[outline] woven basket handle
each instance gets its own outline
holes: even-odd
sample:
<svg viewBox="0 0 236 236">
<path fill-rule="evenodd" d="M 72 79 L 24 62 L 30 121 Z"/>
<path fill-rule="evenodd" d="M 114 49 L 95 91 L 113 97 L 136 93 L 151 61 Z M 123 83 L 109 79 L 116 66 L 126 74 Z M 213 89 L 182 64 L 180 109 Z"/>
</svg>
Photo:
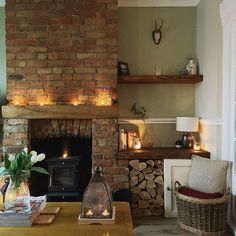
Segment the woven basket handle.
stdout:
<svg viewBox="0 0 236 236">
<path fill-rule="evenodd" d="M 179 181 L 175 181 L 174 185 L 175 189 L 176 192 L 177 190 L 181 185 Z"/>
</svg>

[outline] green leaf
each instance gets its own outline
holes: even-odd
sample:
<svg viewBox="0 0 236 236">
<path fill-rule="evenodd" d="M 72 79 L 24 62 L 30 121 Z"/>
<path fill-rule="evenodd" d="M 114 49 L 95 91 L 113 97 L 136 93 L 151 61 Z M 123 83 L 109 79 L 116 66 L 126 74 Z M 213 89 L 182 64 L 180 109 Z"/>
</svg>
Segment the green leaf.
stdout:
<svg viewBox="0 0 236 236">
<path fill-rule="evenodd" d="M 20 176 L 24 175 L 25 177 L 29 177 L 30 175 L 30 170 L 21 170 L 20 172 L 19 170 L 19 174 Z"/>
<path fill-rule="evenodd" d="M 11 164 L 11 162 L 9 160 L 9 155 L 6 153 L 5 153 L 3 158 L 4 160 L 4 165 L 6 169 L 10 169 L 9 168 Z"/>
<path fill-rule="evenodd" d="M 38 173 L 48 174 L 48 173 L 44 168 L 38 167 L 33 167 L 32 166 L 31 171 L 40 172 Z"/>
<path fill-rule="evenodd" d="M 20 169 L 18 170 L 22 169 L 22 161 L 23 159 L 21 155 L 17 155 L 16 160 L 17 164 L 16 162 L 17 166 L 17 169 Z"/>
</svg>

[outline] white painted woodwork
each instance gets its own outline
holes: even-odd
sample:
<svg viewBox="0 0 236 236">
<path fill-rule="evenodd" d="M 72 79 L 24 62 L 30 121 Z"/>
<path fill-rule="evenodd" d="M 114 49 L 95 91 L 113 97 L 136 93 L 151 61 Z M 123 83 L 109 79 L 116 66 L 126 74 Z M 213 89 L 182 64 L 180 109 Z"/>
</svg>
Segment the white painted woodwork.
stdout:
<svg viewBox="0 0 236 236">
<path fill-rule="evenodd" d="M 233 196 L 231 206 L 231 216 L 230 225 L 236 236 L 236 224 L 235 226 L 236 218 L 236 154 L 236 91 L 236 28 L 236 0 L 224 0 L 221 4 L 221 15 L 223 31 L 223 67 L 222 90 L 222 159 L 232 161 L 233 165 L 232 174 L 232 190 Z"/>
<path fill-rule="evenodd" d="M 175 159 L 165 159 L 164 162 L 164 213 L 165 217 L 175 217 L 177 216 L 176 203 L 176 198 L 174 195 L 174 184 L 177 179 L 182 185 L 185 185 L 190 167 L 191 165 L 191 160 Z"/>
</svg>

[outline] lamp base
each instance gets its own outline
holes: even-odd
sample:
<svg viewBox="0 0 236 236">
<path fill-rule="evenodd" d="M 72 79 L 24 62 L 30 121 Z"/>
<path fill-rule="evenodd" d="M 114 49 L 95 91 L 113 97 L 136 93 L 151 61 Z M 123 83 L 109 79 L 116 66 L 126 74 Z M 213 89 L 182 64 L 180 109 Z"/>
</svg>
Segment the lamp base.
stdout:
<svg viewBox="0 0 236 236">
<path fill-rule="evenodd" d="M 184 132 L 182 138 L 182 148 L 187 149 L 193 149 L 194 145 L 194 138 L 190 132 Z"/>
</svg>

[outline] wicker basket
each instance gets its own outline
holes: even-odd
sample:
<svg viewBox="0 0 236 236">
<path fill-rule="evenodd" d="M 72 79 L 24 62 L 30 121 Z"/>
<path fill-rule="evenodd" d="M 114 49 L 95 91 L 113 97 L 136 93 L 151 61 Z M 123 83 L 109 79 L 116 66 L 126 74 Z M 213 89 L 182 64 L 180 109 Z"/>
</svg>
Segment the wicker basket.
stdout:
<svg viewBox="0 0 236 236">
<path fill-rule="evenodd" d="M 223 197 L 214 199 L 202 199 L 186 196 L 178 192 L 181 186 L 177 180 L 175 183 L 175 191 L 177 207 L 177 221 L 180 227 L 185 230 L 192 232 L 198 235 L 211 236 L 217 236 L 224 235 L 227 225 L 227 216 L 228 204 L 231 197 L 230 193 L 223 194 Z"/>
</svg>

